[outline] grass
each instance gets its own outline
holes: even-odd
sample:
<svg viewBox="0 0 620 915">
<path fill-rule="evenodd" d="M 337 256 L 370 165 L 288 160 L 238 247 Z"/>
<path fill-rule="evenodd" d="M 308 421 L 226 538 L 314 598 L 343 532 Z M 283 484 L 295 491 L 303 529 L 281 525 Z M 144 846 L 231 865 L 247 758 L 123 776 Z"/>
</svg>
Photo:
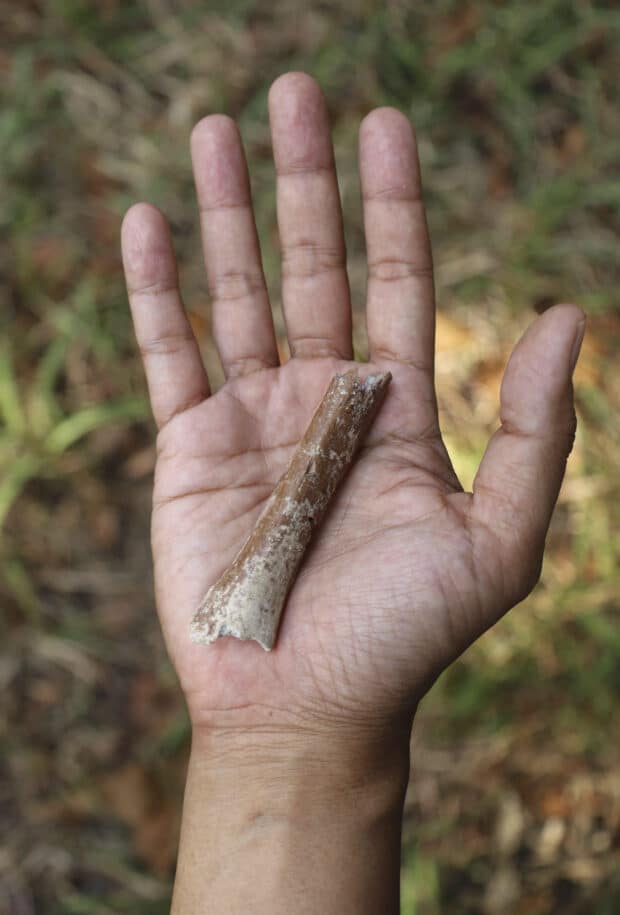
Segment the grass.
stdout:
<svg viewBox="0 0 620 915">
<path fill-rule="evenodd" d="M 192 124 L 205 113 L 223 109 L 238 119 L 246 142 L 268 283 L 279 308 L 278 258 L 265 97 L 272 79 L 286 69 L 305 69 L 317 76 L 328 96 L 336 144 L 354 300 L 362 303 L 366 276 L 355 150 L 358 121 L 374 105 L 396 104 L 417 126 L 434 247 L 440 310 L 437 371 L 443 426 L 458 470 L 467 486 L 497 418 L 498 379 L 513 340 L 534 315 L 556 301 L 576 300 L 590 312 L 589 329 L 576 379 L 580 431 L 550 536 L 543 580 L 537 591 L 449 671 L 431 693 L 417 723 L 414 783 L 404 828 L 403 905 L 404 915 L 480 911 L 611 914 L 618 901 L 617 762 L 612 749 L 619 722 L 620 413 L 615 353 L 619 342 L 617 233 L 620 117 L 615 100 L 620 15 L 611 2 L 543 0 L 536 4 L 441 0 L 431 5 L 400 2 L 295 6 L 290 1 L 206 3 L 183 0 L 0 2 L 0 195 L 0 334 L 0 590 L 4 635 L 0 666 L 6 783 L 16 786 L 6 804 L 2 892 L 24 912 L 130 911 L 166 912 L 175 851 L 161 840 L 176 828 L 188 727 L 152 612 L 147 525 L 153 438 L 122 285 L 118 249 L 119 220 L 129 203 L 145 198 L 164 208 L 173 225 L 188 307 L 215 379 L 219 370 L 211 344 L 187 145 Z M 127 792 L 143 803 L 135 817 L 127 817 Z M 143 775 L 127 774 L 127 760 L 135 760 Z M 355 347 L 365 351 L 360 325 Z"/>
</svg>

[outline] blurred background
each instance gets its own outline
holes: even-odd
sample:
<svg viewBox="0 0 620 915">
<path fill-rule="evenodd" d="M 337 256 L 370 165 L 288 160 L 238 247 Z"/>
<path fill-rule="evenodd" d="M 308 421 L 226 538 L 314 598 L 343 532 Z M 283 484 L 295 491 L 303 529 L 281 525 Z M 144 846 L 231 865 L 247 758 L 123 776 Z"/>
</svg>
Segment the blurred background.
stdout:
<svg viewBox="0 0 620 915">
<path fill-rule="evenodd" d="M 514 340 L 535 315 L 557 301 L 577 301 L 589 311 L 588 331 L 575 379 L 580 428 L 548 543 L 542 582 L 531 597 L 469 651 L 435 686 L 419 714 L 414 735 L 414 777 L 407 801 L 402 869 L 404 915 L 499 913 L 613 915 L 620 912 L 620 411 L 618 265 L 620 118 L 617 93 L 620 9 L 600 0 L 437 0 L 433 3 L 207 0 L 0 0 L 0 607 L 0 911 L 18 915 L 168 913 L 189 731 L 183 702 L 164 652 L 153 605 L 148 530 L 154 435 L 123 289 L 118 246 L 120 217 L 130 203 L 144 198 L 160 206 L 171 219 L 188 309 L 215 382 L 222 377 L 208 335 L 209 317 L 187 143 L 193 122 L 208 112 L 225 111 L 239 120 L 246 145 L 267 275 L 276 306 L 279 300 L 278 251 L 266 97 L 271 80 L 287 69 L 305 69 L 319 80 L 329 100 L 345 212 L 351 282 L 359 319 L 366 274 L 355 154 L 359 120 L 374 106 L 391 104 L 406 112 L 417 126 L 437 271 L 439 393 L 444 433 L 465 487 L 469 486 L 488 436 L 496 426 L 501 371 Z M 364 354 L 363 325 L 357 321 L 357 353 Z"/>
</svg>

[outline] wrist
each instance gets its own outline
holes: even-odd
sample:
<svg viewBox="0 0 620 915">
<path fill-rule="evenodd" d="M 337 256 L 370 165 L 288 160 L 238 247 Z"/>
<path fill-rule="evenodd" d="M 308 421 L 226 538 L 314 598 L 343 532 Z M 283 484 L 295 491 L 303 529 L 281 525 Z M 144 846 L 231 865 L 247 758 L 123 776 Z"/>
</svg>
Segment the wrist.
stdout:
<svg viewBox="0 0 620 915">
<path fill-rule="evenodd" d="M 173 912 L 189 915 L 224 911 L 266 913 L 333 913 L 397 912 L 402 811 L 409 772 L 408 728 L 404 728 L 399 740 L 384 741 L 383 745 L 351 733 L 311 735 L 265 729 L 234 732 L 226 730 L 194 730 L 186 792 Z"/>
<path fill-rule="evenodd" d="M 317 733 L 247 732 L 239 734 L 194 732 L 192 740 L 191 767 L 196 777 L 211 787 L 211 803 L 227 803 L 233 796 L 238 806 L 246 803 L 263 807 L 267 804 L 281 816 L 302 815 L 309 809 L 315 816 L 338 809 L 345 815 L 348 806 L 359 815 L 380 815 L 401 805 L 409 775 L 409 730 L 405 728 L 398 738 L 376 742 L 348 734 Z"/>
<path fill-rule="evenodd" d="M 378 727 L 363 726 L 344 722 L 310 723 L 306 715 L 301 722 L 291 711 L 276 724 L 264 720 L 260 725 L 240 722 L 237 710 L 205 727 L 193 727 L 191 757 L 193 770 L 220 787 L 236 785 L 236 797 L 240 799 L 244 793 L 267 796 L 284 810 L 289 803 L 297 809 L 306 801 L 316 811 L 321 805 L 330 806 L 344 798 L 391 806 L 406 790 L 409 774 L 409 750 L 411 718 L 405 715 L 401 721 Z"/>
</svg>

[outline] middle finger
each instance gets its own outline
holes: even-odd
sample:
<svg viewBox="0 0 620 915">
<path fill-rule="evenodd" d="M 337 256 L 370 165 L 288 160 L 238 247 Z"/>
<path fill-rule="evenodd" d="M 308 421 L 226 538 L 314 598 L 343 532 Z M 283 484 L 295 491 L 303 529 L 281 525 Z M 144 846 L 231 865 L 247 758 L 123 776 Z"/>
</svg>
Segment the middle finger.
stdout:
<svg viewBox="0 0 620 915">
<path fill-rule="evenodd" d="M 320 88 L 313 79 L 303 73 L 289 73 L 277 80 L 271 88 L 269 98 L 270 119 L 277 179 L 277 211 L 282 253 L 282 297 L 291 354 L 298 357 L 334 356 L 347 359 L 352 355 L 351 310 L 341 209 L 326 105 Z"/>
</svg>

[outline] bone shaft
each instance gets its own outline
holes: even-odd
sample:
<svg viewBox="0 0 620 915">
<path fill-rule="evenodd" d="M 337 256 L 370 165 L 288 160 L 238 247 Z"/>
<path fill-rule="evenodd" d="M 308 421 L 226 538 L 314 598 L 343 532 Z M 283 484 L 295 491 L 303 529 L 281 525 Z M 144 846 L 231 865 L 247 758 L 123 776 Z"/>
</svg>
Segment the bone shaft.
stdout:
<svg viewBox="0 0 620 915">
<path fill-rule="evenodd" d="M 340 482 L 350 466 L 359 445 L 383 400 L 390 378 L 389 373 L 378 373 L 360 381 L 355 371 L 333 378 L 285 472 L 272 493 L 251 534 L 230 566 L 207 593 L 194 618 L 192 625 L 192 639 L 204 644 L 224 635 L 255 639 L 267 650 L 273 646 L 286 599 L 311 538 Z"/>
</svg>

